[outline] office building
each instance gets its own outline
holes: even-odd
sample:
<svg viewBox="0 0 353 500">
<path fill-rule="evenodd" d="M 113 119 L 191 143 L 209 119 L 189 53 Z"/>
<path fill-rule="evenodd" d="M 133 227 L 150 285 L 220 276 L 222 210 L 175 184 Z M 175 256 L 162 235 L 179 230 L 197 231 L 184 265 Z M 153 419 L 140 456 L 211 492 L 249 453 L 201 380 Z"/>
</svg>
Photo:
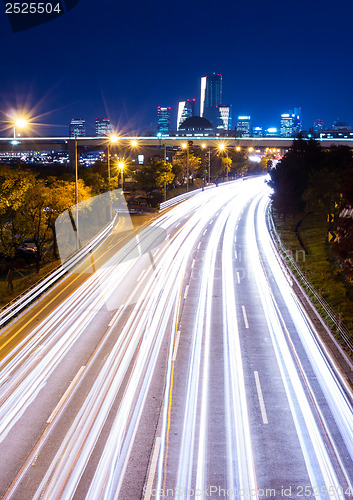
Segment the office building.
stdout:
<svg viewBox="0 0 353 500">
<path fill-rule="evenodd" d="M 77 137 L 81 137 L 86 135 L 85 120 L 83 119 L 78 119 L 74 118 L 76 119 L 72 119 L 69 128 L 69 136 L 74 138 L 76 134 Z"/>
<path fill-rule="evenodd" d="M 293 137 L 298 134 L 301 130 L 301 108 L 294 108 L 294 110 L 291 110 L 287 113 L 281 114 L 280 131 L 280 137 Z"/>
<path fill-rule="evenodd" d="M 263 128 L 259 126 L 253 128 L 253 137 L 263 137 Z"/>
<path fill-rule="evenodd" d="M 324 122 L 323 120 L 318 118 L 314 121 L 313 130 L 316 132 L 320 132 L 324 130 Z"/>
<path fill-rule="evenodd" d="M 250 123 L 251 118 L 250 116 L 240 115 L 242 116 L 238 116 L 236 128 L 236 133 L 237 137 L 250 137 L 251 135 L 251 121 Z"/>
<path fill-rule="evenodd" d="M 219 112 L 218 108 L 222 102 L 222 75 L 214 73 L 201 78 L 201 85 L 200 108 L 200 116 L 205 118 L 211 122 L 214 128 L 218 127 Z"/>
<path fill-rule="evenodd" d="M 95 130 L 96 136 L 107 136 L 112 134 L 113 132 L 113 128 L 109 119 L 107 118 L 96 118 L 95 123 Z"/>
<path fill-rule="evenodd" d="M 157 128 L 158 132 L 168 132 L 170 129 L 170 112 L 171 108 L 169 107 L 164 107 L 158 106 L 157 109 L 157 120 L 158 118 Z"/>
<path fill-rule="evenodd" d="M 188 100 L 179 102 L 178 108 L 177 123 L 177 130 L 179 130 L 180 125 L 188 118 L 189 118 L 195 115 L 195 99 L 186 99 Z"/>
<path fill-rule="evenodd" d="M 232 124 L 232 106 L 230 105 L 219 105 L 218 108 L 218 123 L 217 128 L 220 129 L 227 130 L 231 130 Z"/>
</svg>

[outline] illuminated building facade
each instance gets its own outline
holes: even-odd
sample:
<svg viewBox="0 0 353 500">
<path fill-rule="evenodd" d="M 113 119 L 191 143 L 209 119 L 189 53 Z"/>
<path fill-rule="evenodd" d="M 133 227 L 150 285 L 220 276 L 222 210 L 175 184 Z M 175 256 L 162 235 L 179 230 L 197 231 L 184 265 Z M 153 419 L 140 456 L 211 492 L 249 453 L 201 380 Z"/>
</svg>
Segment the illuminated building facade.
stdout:
<svg viewBox="0 0 353 500">
<path fill-rule="evenodd" d="M 107 118 L 96 118 L 95 123 L 95 130 L 96 136 L 104 136 L 111 135 L 113 132 L 113 128 L 109 119 Z"/>
<path fill-rule="evenodd" d="M 180 126 L 186 119 L 191 117 L 195 115 L 195 99 L 186 99 L 188 100 L 179 102 L 178 108 L 177 123 L 177 130 L 179 130 Z"/>
<path fill-rule="evenodd" d="M 218 106 L 218 123 L 217 128 L 220 129 L 227 130 L 231 130 L 232 124 L 232 106 L 230 105 L 222 105 Z"/>
<path fill-rule="evenodd" d="M 218 126 L 219 112 L 218 108 L 221 104 L 222 98 L 222 75 L 213 73 L 201 78 L 201 85 L 200 108 L 200 116 L 205 118 L 210 121 L 215 128 Z"/>
<path fill-rule="evenodd" d="M 74 119 L 76 118 L 72 119 L 69 128 L 69 136 L 71 137 L 75 137 L 75 135 L 78 137 L 86 136 L 85 120 L 83 119 Z"/>
<path fill-rule="evenodd" d="M 237 133 L 237 137 L 250 137 L 251 135 L 251 118 L 250 116 L 240 115 L 242 116 L 238 116 L 236 128 Z"/>
<path fill-rule="evenodd" d="M 170 112 L 171 108 L 169 107 L 164 107 L 158 106 L 157 109 L 157 117 L 158 121 L 157 124 L 157 128 L 158 132 L 168 132 L 170 129 Z"/>
<path fill-rule="evenodd" d="M 294 108 L 294 110 L 290 110 L 289 114 L 288 112 L 281 115 L 280 131 L 280 137 L 293 137 L 298 134 L 301 130 L 301 108 Z"/>
</svg>

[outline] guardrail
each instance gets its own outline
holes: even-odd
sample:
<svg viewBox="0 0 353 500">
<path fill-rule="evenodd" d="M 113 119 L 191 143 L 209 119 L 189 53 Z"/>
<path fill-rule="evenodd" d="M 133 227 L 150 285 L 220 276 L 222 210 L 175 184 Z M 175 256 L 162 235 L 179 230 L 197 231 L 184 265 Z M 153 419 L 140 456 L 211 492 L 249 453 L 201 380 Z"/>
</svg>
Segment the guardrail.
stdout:
<svg viewBox="0 0 353 500">
<path fill-rule="evenodd" d="M 177 196 L 166 201 L 161 203 L 159 209 L 159 211 L 161 211 L 185 200 L 196 194 L 197 194 L 205 190 L 211 189 L 217 187 L 217 185 L 223 185 L 231 183 L 238 179 L 234 179 L 230 181 L 220 182 L 217 184 L 213 184 L 194 190 L 188 192 Z"/>
<path fill-rule="evenodd" d="M 26 307 L 36 299 L 78 263 L 84 257 L 94 249 L 107 235 L 112 230 L 118 214 L 115 214 L 114 218 L 106 225 L 100 233 L 90 240 L 87 244 L 54 270 L 23 292 L 2 308 L 0 310 L 0 328 L 18 314 Z"/>
<path fill-rule="evenodd" d="M 270 207 L 267 212 L 268 222 L 273 238 L 282 257 L 291 271 L 298 279 L 322 318 L 328 323 L 328 326 L 335 327 L 341 338 L 349 349 L 353 352 L 353 343 L 350 332 L 341 320 L 340 315 L 336 313 L 327 301 L 322 296 L 320 292 L 307 278 L 305 274 L 291 256 L 290 253 L 283 244 L 275 227 Z"/>
</svg>

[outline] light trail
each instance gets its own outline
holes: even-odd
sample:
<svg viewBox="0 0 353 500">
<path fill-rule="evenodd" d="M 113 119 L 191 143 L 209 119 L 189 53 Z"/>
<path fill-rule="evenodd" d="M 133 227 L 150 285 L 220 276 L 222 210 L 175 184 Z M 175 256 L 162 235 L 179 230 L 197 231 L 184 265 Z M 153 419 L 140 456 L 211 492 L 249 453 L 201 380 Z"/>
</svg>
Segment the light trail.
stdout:
<svg viewBox="0 0 353 500">
<path fill-rule="evenodd" d="M 56 370 L 74 348 L 83 345 L 95 329 L 104 327 L 87 360 L 80 360 L 50 408 L 43 408 L 43 432 L 3 498 L 19 498 L 36 469 L 32 465 L 41 459 L 47 441 L 55 447 L 42 475 L 33 481 L 33 499 L 74 498 L 82 484 L 82 477 L 89 478 L 84 495 L 89 500 L 122 498 L 131 457 L 138 448 L 138 433 L 155 379 L 161 372 L 158 360 L 165 349 L 164 384 L 159 424 L 151 451 L 150 475 L 146 479 L 146 485 L 157 490 L 155 498 L 162 499 L 161 488 L 185 488 L 184 498 L 192 498 L 191 490 L 206 490 L 212 479 L 212 442 L 217 441 L 217 433 L 224 434 L 224 451 L 219 468 L 225 471 L 224 488 L 244 490 L 250 500 L 263 497 L 257 493 L 267 478 L 257 477 L 262 458 L 254 439 L 272 425 L 271 408 L 264 399 L 273 388 L 269 383 L 263 395 L 260 383 L 261 365 L 249 366 L 251 339 L 256 327 L 259 338 L 270 337 L 273 349 L 269 363 L 277 365 L 286 398 L 279 403 L 290 412 L 298 441 L 297 457 L 305 467 L 312 485 L 336 488 L 333 498 L 339 498 L 338 487 L 352 486 L 353 420 L 349 389 L 331 362 L 311 323 L 293 291 L 290 278 L 274 248 L 266 226 L 268 192 L 262 178 L 233 183 L 201 193 L 168 211 L 150 224 L 75 290 L 0 363 L 0 439 L 4 445 L 19 427 L 26 412 L 41 394 L 56 387 Z M 214 389 L 212 369 L 215 363 L 221 363 L 222 385 Z M 211 419 L 215 389 L 220 406 L 220 422 Z M 253 426 L 251 412 L 255 401 L 259 426 Z M 63 436 L 58 444 L 54 440 L 57 425 Z M 75 394 L 83 395 L 79 407 L 73 404 Z M 246 256 L 243 268 L 237 267 L 242 260 L 240 247 Z M 181 432 L 174 438 L 175 425 Z M 215 341 L 218 347 L 218 359 L 214 351 Z M 257 290 L 254 298 L 249 290 Z"/>
</svg>

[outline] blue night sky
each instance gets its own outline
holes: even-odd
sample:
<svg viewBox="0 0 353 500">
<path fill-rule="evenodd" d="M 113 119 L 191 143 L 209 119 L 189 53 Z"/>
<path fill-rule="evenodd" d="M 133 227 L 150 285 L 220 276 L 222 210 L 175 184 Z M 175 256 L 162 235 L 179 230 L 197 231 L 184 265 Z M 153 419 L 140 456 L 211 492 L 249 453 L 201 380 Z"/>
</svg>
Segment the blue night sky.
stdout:
<svg viewBox="0 0 353 500">
<path fill-rule="evenodd" d="M 108 116 L 121 129 L 139 132 L 156 127 L 156 109 L 157 105 L 172 106 L 174 126 L 178 100 L 196 97 L 199 112 L 200 77 L 212 71 L 223 74 L 223 104 L 233 104 L 233 115 L 251 114 L 253 126 L 279 126 L 279 114 L 301 105 L 304 128 L 310 128 L 315 118 L 322 118 L 329 127 L 337 117 L 353 125 L 353 107 L 352 90 L 353 4 L 351 0 L 298 0 L 289 3 L 282 0 L 244 2 L 225 0 L 180 0 L 176 2 L 161 0 L 122 2 L 110 0 L 80 0 L 77 6 L 58 19 L 28 30 L 12 33 L 8 19 L 3 10 L 0 16 L 1 68 L 0 88 L 2 121 L 9 109 L 28 107 L 41 125 L 36 128 L 36 134 L 66 135 L 71 117 L 86 118 L 89 132 L 93 130 L 95 116 Z"/>
</svg>

